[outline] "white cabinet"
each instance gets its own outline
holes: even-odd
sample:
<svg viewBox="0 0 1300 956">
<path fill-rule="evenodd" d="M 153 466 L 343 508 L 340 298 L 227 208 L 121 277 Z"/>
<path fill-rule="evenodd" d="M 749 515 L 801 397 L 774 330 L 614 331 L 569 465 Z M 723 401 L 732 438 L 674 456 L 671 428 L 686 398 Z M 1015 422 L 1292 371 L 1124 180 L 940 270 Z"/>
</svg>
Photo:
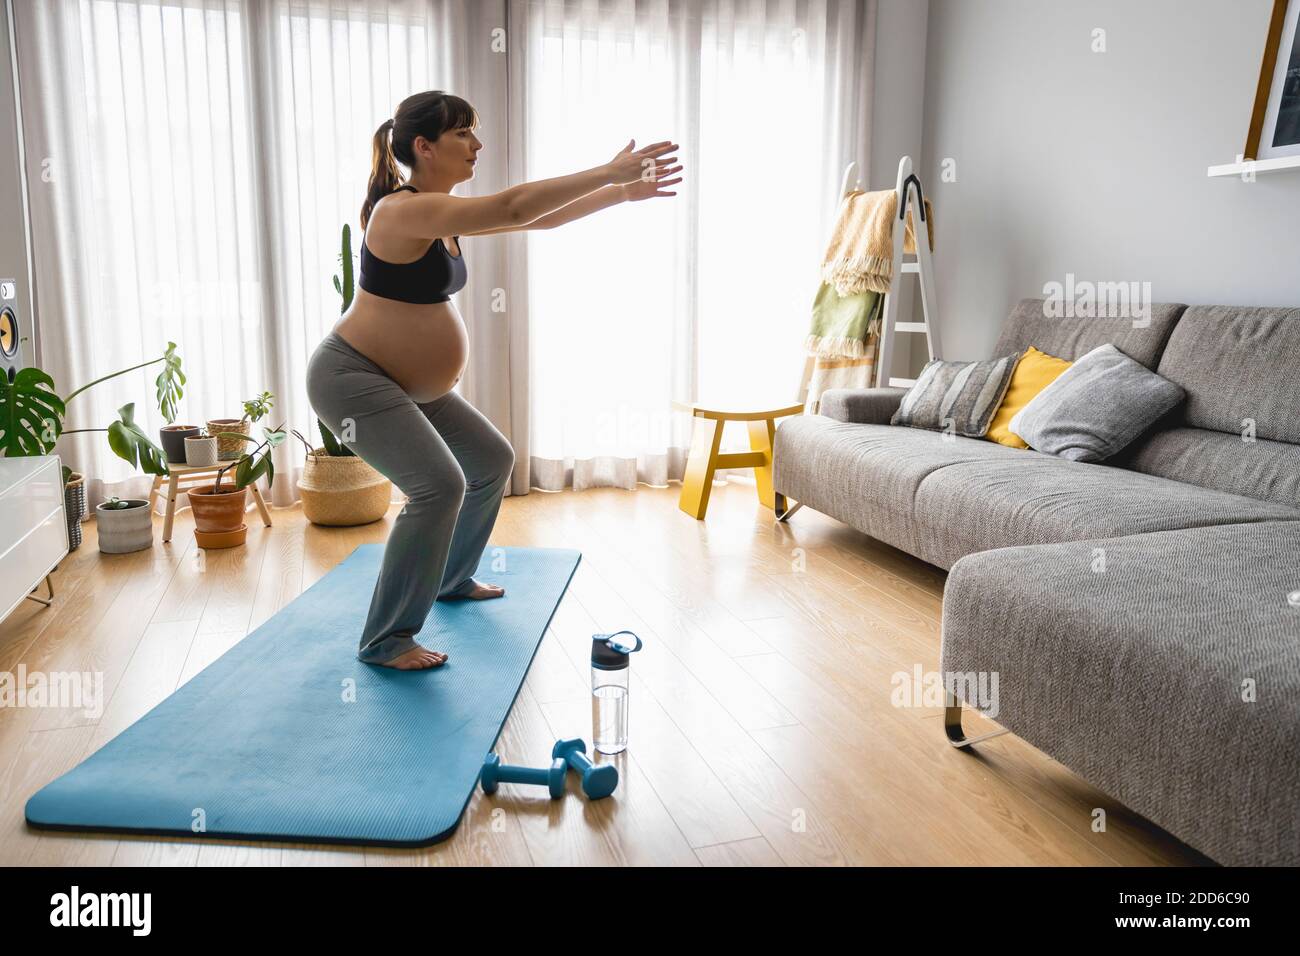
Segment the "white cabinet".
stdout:
<svg viewBox="0 0 1300 956">
<path fill-rule="evenodd" d="M 0 457 L 0 619 L 7 616 L 69 552 L 68 530 L 64 502 L 61 461 L 57 455 L 25 457 Z"/>
</svg>

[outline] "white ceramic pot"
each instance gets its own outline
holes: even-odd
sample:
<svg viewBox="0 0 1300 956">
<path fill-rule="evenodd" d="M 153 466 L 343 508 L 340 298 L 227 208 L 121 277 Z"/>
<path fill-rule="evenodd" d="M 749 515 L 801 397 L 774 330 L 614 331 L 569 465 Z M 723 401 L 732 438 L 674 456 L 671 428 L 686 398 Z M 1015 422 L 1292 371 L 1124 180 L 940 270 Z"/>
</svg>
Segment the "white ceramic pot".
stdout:
<svg viewBox="0 0 1300 956">
<path fill-rule="evenodd" d="M 150 548 L 153 544 L 153 522 L 149 502 L 142 499 L 124 499 L 132 506 L 124 509 L 106 508 L 104 502 L 96 506 L 96 516 L 99 550 L 105 553 L 127 553 Z"/>
<path fill-rule="evenodd" d="M 216 465 L 218 440 L 215 436 L 185 437 L 185 448 L 186 464 L 192 466 Z"/>
</svg>

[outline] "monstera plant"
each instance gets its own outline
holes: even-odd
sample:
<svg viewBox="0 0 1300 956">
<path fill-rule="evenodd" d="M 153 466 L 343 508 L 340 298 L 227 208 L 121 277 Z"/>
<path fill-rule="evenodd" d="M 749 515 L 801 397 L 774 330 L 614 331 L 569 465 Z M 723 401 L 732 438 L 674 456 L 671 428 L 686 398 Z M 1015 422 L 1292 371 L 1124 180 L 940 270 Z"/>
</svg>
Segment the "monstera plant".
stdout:
<svg viewBox="0 0 1300 956">
<path fill-rule="evenodd" d="M 107 428 L 74 428 L 64 432 L 59 422 L 60 434 L 76 434 L 80 432 L 108 432 L 108 446 L 118 458 L 149 475 L 167 475 L 166 457 L 135 422 L 135 402 L 128 402 L 117 410 L 118 419 L 109 424 Z M 71 393 L 64 400 L 65 406 L 81 393 L 112 378 L 161 362 L 162 370 L 154 381 L 157 401 L 162 417 L 169 421 L 175 421 L 175 407 L 185 392 L 185 372 L 181 372 L 181 358 L 175 350 L 175 342 L 167 342 L 165 351 L 160 356 L 96 379 Z M 64 467 L 64 481 L 68 480 L 71 469 Z"/>
<path fill-rule="evenodd" d="M 163 368 L 155 381 L 157 402 L 161 413 L 170 422 L 175 420 L 178 400 L 183 396 L 184 374 L 175 342 L 169 342 L 163 355 L 96 379 L 61 398 L 55 393 L 53 379 L 40 368 L 29 367 L 17 372 L 14 382 L 0 388 L 0 421 L 6 426 L 2 446 L 6 456 L 49 454 L 61 435 L 98 431 L 107 432 L 110 449 L 133 467 L 153 475 L 169 475 L 164 453 L 134 421 L 134 401 L 118 408 L 118 419 L 103 428 L 63 429 L 67 405 L 79 394 L 100 383 L 143 367 L 163 362 Z M 65 465 L 63 471 L 64 483 L 70 479 L 71 469 Z"/>
<path fill-rule="evenodd" d="M 178 400 L 182 397 L 185 378 L 175 343 L 169 342 L 163 355 L 99 378 L 62 397 L 56 392 L 54 380 L 39 367 L 27 367 L 17 371 L 12 380 L 0 374 L 0 451 L 7 457 L 46 455 L 52 452 L 59 438 L 66 434 L 94 431 L 106 431 L 113 452 L 132 466 L 152 475 L 169 475 L 165 454 L 135 422 L 134 401 L 118 408 L 118 418 L 103 428 L 63 429 L 68 405 L 76 396 L 99 383 L 149 365 L 163 363 L 163 369 L 155 380 L 156 397 L 160 410 L 169 422 L 175 419 Z M 81 476 L 64 463 L 62 473 L 71 547 L 76 548 L 81 542 L 80 520 L 85 507 L 84 483 Z"/>
</svg>

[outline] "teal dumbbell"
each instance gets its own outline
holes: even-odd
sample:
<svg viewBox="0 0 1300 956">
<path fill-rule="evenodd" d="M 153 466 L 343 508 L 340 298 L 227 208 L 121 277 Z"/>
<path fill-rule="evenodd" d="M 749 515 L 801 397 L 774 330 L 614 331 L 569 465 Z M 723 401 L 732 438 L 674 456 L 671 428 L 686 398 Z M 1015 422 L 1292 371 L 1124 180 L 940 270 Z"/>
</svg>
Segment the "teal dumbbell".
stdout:
<svg viewBox="0 0 1300 956">
<path fill-rule="evenodd" d="M 583 792 L 591 800 L 607 797 L 613 793 L 618 783 L 618 769 L 611 764 L 595 765 L 586 755 L 585 744 L 582 739 L 563 739 L 557 741 L 553 748 L 553 757 L 561 759 L 569 767 L 581 774 Z"/>
<path fill-rule="evenodd" d="M 500 782 L 530 784 L 547 786 L 552 799 L 559 799 L 565 791 L 566 760 L 555 758 L 549 768 L 530 768 L 502 764 L 499 755 L 489 752 L 481 770 L 480 781 L 484 792 L 490 794 L 495 793 Z"/>
</svg>

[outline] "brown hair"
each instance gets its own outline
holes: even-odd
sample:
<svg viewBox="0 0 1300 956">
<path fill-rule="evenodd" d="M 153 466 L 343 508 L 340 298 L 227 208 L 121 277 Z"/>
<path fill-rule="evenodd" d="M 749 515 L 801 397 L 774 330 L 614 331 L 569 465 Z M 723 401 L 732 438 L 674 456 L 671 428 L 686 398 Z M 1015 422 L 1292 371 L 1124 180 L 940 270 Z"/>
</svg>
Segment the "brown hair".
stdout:
<svg viewBox="0 0 1300 956">
<path fill-rule="evenodd" d="M 445 131 L 479 126 L 478 113 L 465 99 L 436 89 L 409 96 L 400 103 L 393 118 L 382 123 L 374 135 L 372 146 L 372 170 L 365 200 L 361 208 L 360 223 L 364 231 L 375 204 L 402 184 L 397 162 L 413 169 L 415 164 L 413 145 L 416 136 L 422 136 L 434 143 Z"/>
</svg>

